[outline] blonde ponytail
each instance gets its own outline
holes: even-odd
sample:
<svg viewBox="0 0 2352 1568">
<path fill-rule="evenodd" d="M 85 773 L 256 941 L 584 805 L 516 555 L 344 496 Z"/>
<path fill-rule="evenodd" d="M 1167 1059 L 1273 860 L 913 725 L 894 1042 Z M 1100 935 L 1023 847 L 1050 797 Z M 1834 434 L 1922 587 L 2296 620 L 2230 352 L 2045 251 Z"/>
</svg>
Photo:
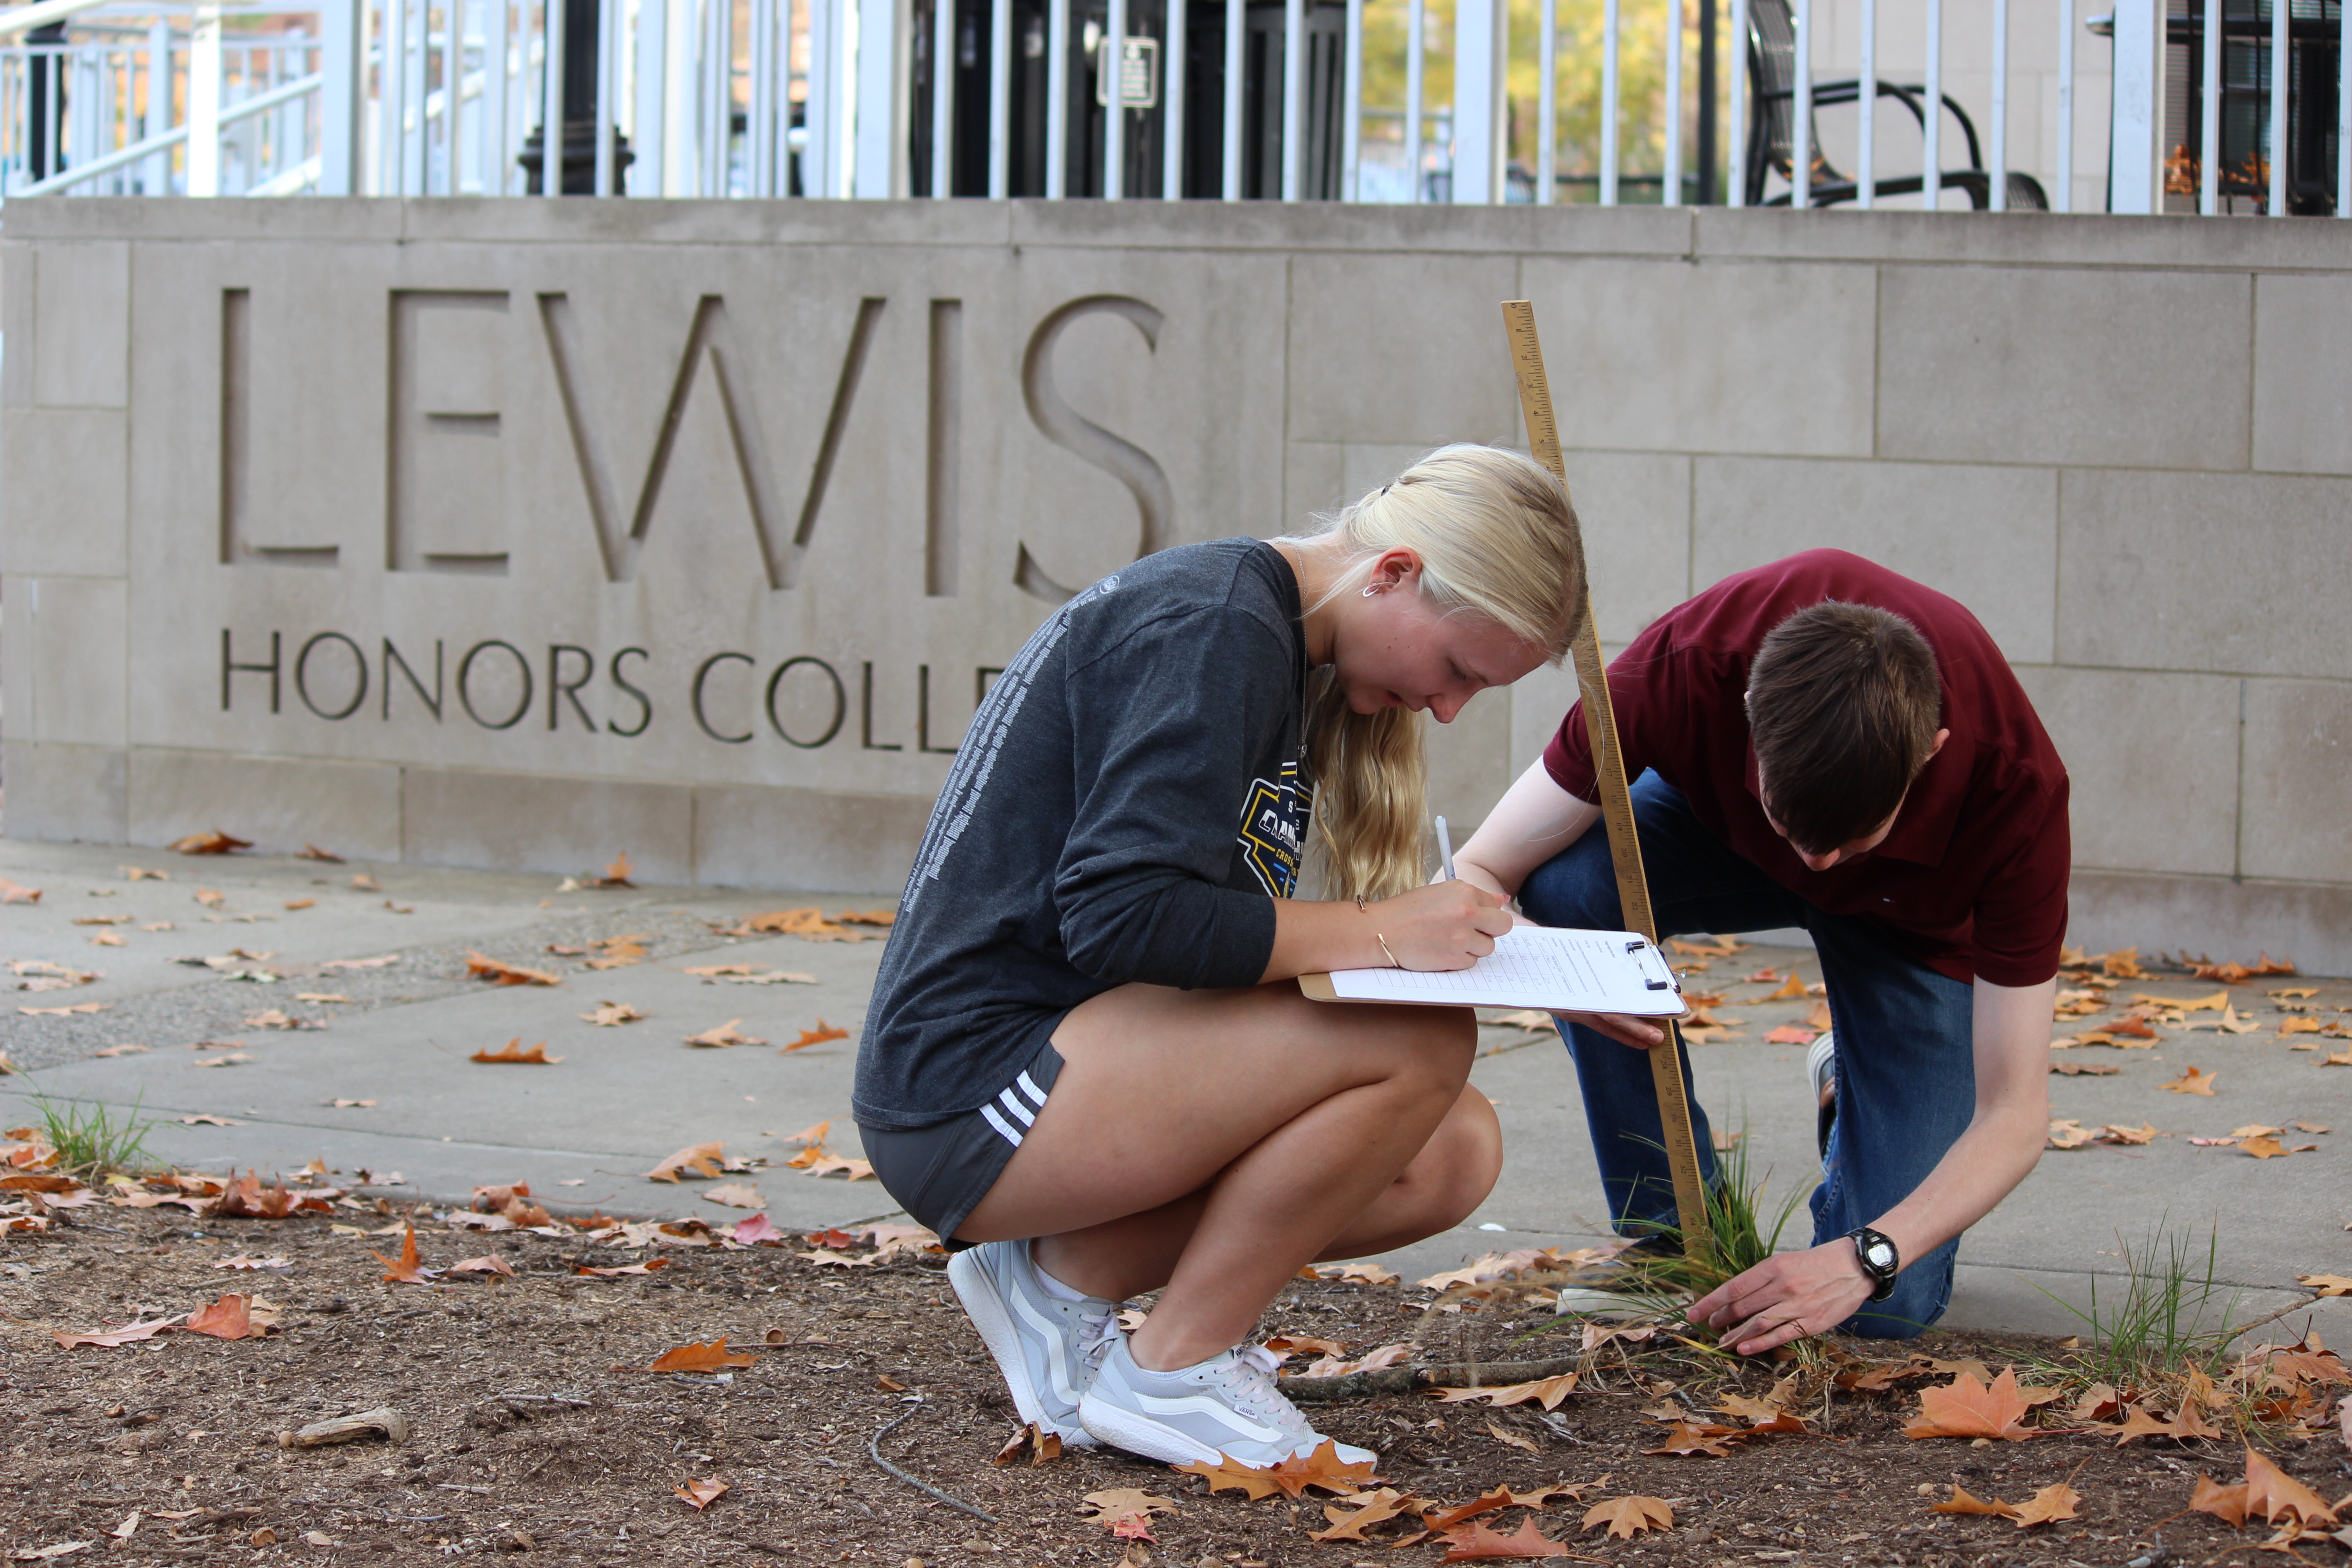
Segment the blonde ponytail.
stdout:
<svg viewBox="0 0 2352 1568">
<path fill-rule="evenodd" d="M 1309 611 L 1361 584 L 1378 556 L 1392 548 L 1410 547 L 1421 556 L 1420 592 L 1442 611 L 1478 614 L 1559 662 L 1582 621 L 1588 592 L 1579 524 L 1566 488 L 1530 458 L 1506 449 L 1463 444 L 1439 448 L 1330 519 L 1323 531 L 1297 539 L 1339 544 L 1349 567 Z M 1305 731 L 1308 764 L 1316 781 L 1315 820 L 1328 859 L 1327 891 L 1335 898 L 1394 896 L 1418 884 L 1425 875 L 1426 783 L 1422 715 L 1400 707 L 1360 715 L 1350 709 L 1330 665 L 1314 671 L 1307 690 Z"/>
</svg>

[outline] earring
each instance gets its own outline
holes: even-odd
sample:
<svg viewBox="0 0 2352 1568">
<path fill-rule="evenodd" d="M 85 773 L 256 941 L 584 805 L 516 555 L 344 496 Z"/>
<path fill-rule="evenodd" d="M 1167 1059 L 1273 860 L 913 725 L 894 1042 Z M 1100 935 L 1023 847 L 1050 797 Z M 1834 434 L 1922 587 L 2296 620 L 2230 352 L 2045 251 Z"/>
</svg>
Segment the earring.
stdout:
<svg viewBox="0 0 2352 1568">
<path fill-rule="evenodd" d="M 1362 596 L 1369 598 L 1375 596 L 1381 589 L 1378 584 L 1369 584 L 1362 591 Z"/>
</svg>

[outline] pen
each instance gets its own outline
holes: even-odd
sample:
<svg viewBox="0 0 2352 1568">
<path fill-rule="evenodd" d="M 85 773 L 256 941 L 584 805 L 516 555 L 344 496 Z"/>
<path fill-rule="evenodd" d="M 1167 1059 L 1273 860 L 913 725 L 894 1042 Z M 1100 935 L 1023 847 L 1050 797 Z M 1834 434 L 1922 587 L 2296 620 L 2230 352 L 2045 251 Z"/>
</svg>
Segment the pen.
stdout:
<svg viewBox="0 0 2352 1568">
<path fill-rule="evenodd" d="M 1455 873 L 1448 827 L 1444 816 L 1439 816 L 1434 818 L 1435 832 L 1441 853 L 1444 879 L 1455 879 Z"/>
</svg>

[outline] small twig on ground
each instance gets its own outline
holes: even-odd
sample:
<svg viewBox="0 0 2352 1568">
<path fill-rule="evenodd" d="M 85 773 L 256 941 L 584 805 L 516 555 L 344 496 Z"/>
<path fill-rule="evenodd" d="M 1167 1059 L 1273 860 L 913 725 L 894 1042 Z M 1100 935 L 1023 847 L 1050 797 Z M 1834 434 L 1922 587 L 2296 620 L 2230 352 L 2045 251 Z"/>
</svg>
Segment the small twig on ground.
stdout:
<svg viewBox="0 0 2352 1568">
<path fill-rule="evenodd" d="M 2266 1316 L 2225 1331 L 2221 1342 L 2225 1347 L 2246 1334 L 2299 1310 L 2310 1308 L 2324 1298 L 2321 1294 L 2314 1293 L 2304 1300 L 2294 1302 Z"/>
<path fill-rule="evenodd" d="M 1383 1394 L 1410 1393 L 1427 1386 L 1495 1387 L 1543 1379 L 1581 1369 L 1585 1359 L 1580 1356 L 1521 1363 L 1411 1363 L 1336 1377 L 1280 1379 L 1277 1387 L 1295 1403 L 1323 1403 Z"/>
<path fill-rule="evenodd" d="M 877 1467 L 893 1477 L 969 1515 L 992 1524 L 1000 1522 L 994 1516 L 920 1479 L 883 1458 L 879 1451 L 880 1440 L 920 1411 L 923 1406 L 916 1403 L 881 1427 L 868 1440 L 869 1456 Z"/>
</svg>

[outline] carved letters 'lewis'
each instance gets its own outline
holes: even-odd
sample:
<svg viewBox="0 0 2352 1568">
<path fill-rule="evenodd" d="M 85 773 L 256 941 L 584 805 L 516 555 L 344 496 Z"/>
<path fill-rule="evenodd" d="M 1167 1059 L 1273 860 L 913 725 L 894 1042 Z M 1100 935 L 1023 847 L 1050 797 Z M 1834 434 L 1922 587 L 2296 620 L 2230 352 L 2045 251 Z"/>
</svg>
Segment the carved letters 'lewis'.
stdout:
<svg viewBox="0 0 2352 1568">
<path fill-rule="evenodd" d="M 771 591 L 797 586 L 878 326 L 890 301 L 884 296 L 859 300 L 838 351 L 833 395 L 814 460 L 795 509 L 779 480 L 751 382 L 741 332 L 720 295 L 702 296 L 690 321 L 645 473 L 626 499 L 606 455 L 613 443 L 589 411 L 583 389 L 593 380 L 568 293 L 533 295 L 541 342 L 554 379 L 605 581 L 633 581 L 690 397 L 709 365 Z M 496 451 L 505 416 L 483 331 L 508 314 L 510 295 L 499 290 L 392 290 L 387 308 L 387 435 L 383 561 L 388 571 L 507 574 Z M 1166 473 L 1150 453 L 1077 414 L 1056 388 L 1055 353 L 1066 329 L 1086 316 L 1106 312 L 1128 319 L 1155 353 L 1163 314 L 1133 297 L 1095 294 L 1051 310 L 1031 333 L 1020 369 L 1024 408 L 1045 439 L 1120 481 L 1133 496 L 1139 517 L 1138 558 L 1173 542 L 1176 503 Z M 266 542 L 255 537 L 251 510 L 256 493 L 250 291 L 241 288 L 222 290 L 217 553 L 223 563 L 336 567 L 341 555 L 334 543 Z M 961 574 L 962 300 L 929 300 L 924 592 L 934 597 L 956 595 Z M 1055 605 L 1074 593 L 1052 577 L 1020 542 L 1008 576 L 1022 591 Z M 447 374 L 428 342 L 470 343 L 476 374 Z M 426 531 L 453 525 L 475 531 L 454 537 Z"/>
</svg>

